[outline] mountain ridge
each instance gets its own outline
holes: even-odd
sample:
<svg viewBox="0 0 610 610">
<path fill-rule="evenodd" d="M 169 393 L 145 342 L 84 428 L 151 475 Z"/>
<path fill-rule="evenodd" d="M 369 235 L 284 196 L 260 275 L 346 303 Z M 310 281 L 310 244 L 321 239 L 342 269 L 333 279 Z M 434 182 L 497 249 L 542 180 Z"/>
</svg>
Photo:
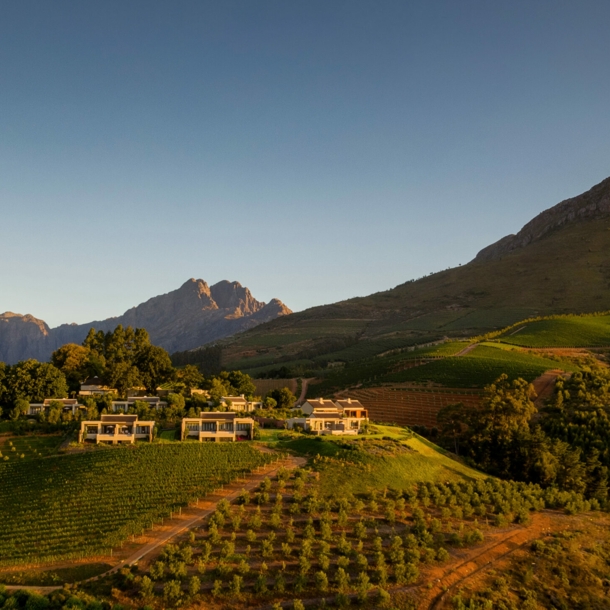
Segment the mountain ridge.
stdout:
<svg viewBox="0 0 610 610">
<path fill-rule="evenodd" d="M 171 352 L 189 349 L 232 335 L 283 315 L 292 313 L 279 299 L 273 299 L 267 304 L 254 298 L 249 289 L 238 282 L 221 281 L 211 286 L 201 279 L 191 278 L 177 289 L 151 298 L 118 316 L 82 324 L 64 324 L 51 328 L 43 321 L 29 314 L 22 315 L 9 312 L 0 315 L 0 361 L 11 363 L 28 358 L 47 360 L 55 349 L 66 343 L 81 343 L 91 327 L 107 332 L 119 325 L 146 328 L 153 342 Z"/>
<path fill-rule="evenodd" d="M 543 211 L 527 223 L 523 227 L 518 233 L 505 236 L 496 242 L 482 249 L 476 256 L 474 261 L 483 262 L 496 259 L 515 250 L 520 249 L 543 238 L 551 232 L 571 222 L 610 217 L 610 176 L 584 193 L 565 200 Z"/>
</svg>

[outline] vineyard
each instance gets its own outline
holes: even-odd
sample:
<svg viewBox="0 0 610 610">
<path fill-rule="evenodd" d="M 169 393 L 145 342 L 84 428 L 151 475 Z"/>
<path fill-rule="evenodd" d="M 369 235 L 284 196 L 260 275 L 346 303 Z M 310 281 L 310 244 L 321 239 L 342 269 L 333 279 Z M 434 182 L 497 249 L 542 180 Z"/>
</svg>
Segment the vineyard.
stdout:
<svg viewBox="0 0 610 610">
<path fill-rule="evenodd" d="M 349 396 L 362 402 L 367 407 L 370 419 L 375 421 L 395 423 L 402 425 L 422 425 L 432 428 L 437 425 L 437 414 L 443 407 L 460 402 L 469 406 L 475 406 L 479 404 L 481 395 L 479 390 L 406 387 L 402 388 L 374 387 L 373 388 L 350 390 Z"/>
<path fill-rule="evenodd" d="M 134 448 L 123 448 L 20 462 L 0 462 L 0 565 L 14 565 L 23 563 L 51 561 L 106 553 L 131 535 L 139 533 L 170 513 L 258 466 L 271 462 L 276 456 L 265 454 L 246 444 L 185 443 L 144 445 Z"/>
<path fill-rule="evenodd" d="M 554 347 L 602 347 L 610 345 L 610 316 L 590 316 L 570 317 L 538 320 L 515 325 L 498 338 L 504 343 L 533 348 Z"/>
<path fill-rule="evenodd" d="M 481 387 L 492 383 L 502 374 L 506 374 L 512 379 L 520 377 L 530 382 L 549 369 L 562 368 L 569 371 L 577 370 L 577 366 L 564 362 L 559 366 L 557 361 L 528 354 L 528 353 L 485 346 L 478 346 L 473 350 L 462 357 L 452 357 L 434 361 L 421 366 L 390 374 L 380 377 L 378 381 L 395 383 L 400 382 L 432 382 L 443 386 L 460 388 Z"/>
</svg>

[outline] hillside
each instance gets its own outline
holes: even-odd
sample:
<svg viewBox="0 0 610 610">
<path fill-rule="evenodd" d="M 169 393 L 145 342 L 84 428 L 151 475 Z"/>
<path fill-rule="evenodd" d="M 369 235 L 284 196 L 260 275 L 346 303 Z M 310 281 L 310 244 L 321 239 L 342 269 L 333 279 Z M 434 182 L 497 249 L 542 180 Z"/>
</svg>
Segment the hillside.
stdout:
<svg viewBox="0 0 610 610">
<path fill-rule="evenodd" d="M 178 289 L 150 299 L 144 303 L 130 309 L 121 316 L 79 325 L 68 323 L 52 329 L 44 322 L 29 315 L 21 315 L 8 312 L 0 315 L 0 360 L 10 363 L 29 358 L 45 361 L 55 349 L 66 343 L 81 343 L 91 327 L 105 331 L 112 331 L 119 325 L 146 328 L 154 343 L 170 351 L 185 350 L 232 335 L 291 312 L 281 301 L 274 299 L 267 304 L 256 300 L 248 289 L 237 282 L 222 281 L 211 286 L 201 279 L 190 279 Z"/>
<path fill-rule="evenodd" d="M 349 361 L 394 349 L 450 337 L 470 336 L 504 327 L 528 317 L 548 314 L 592 312 L 610 309 L 610 261 L 607 254 L 610 250 L 610 177 L 582 195 L 565 201 L 544 212 L 527 224 L 519 234 L 507 237 L 484 250 L 469 264 L 440 272 L 377 294 L 314 308 L 272 321 L 223 343 L 222 362 L 226 367 L 250 369 L 288 363 L 307 368 L 314 362 Z"/>
</svg>

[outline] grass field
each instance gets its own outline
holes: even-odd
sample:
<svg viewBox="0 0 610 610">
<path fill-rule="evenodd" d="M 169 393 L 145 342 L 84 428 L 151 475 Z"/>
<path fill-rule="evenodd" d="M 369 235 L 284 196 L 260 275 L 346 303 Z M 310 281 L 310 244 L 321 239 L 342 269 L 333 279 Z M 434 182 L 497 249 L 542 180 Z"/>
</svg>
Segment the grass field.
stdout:
<svg viewBox="0 0 610 610">
<path fill-rule="evenodd" d="M 533 348 L 556 347 L 601 347 L 610 346 L 610 316 L 585 316 L 581 317 L 570 317 L 536 321 L 518 324 L 497 339 L 504 343 Z"/>
<path fill-rule="evenodd" d="M 360 435 L 354 439 L 339 438 L 327 436 L 321 437 L 302 436 L 289 440 L 281 440 L 276 437 L 274 445 L 309 457 L 331 458 L 327 461 L 317 460 L 314 467 L 320 472 L 320 489 L 323 495 L 360 494 L 375 488 L 381 490 L 388 488 L 402 489 L 420 482 L 455 481 L 482 479 L 487 476 L 451 458 L 447 452 L 405 428 L 394 426 L 374 425 L 372 434 Z"/>
<path fill-rule="evenodd" d="M 55 455 L 63 439 L 60 435 L 47 435 L 43 436 L 22 436 L 0 437 L 0 462 L 23 461 L 28 461 L 33 459 Z"/>
</svg>

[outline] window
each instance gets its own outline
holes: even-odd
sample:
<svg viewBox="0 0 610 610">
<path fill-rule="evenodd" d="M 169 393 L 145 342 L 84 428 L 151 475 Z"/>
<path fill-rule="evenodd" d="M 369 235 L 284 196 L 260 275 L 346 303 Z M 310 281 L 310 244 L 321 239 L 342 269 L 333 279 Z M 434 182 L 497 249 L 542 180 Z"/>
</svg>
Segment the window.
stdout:
<svg viewBox="0 0 610 610">
<path fill-rule="evenodd" d="M 248 423 L 237 423 L 236 426 L 237 431 L 249 431 L 251 427 L 252 426 Z"/>
<path fill-rule="evenodd" d="M 203 422 L 201 426 L 202 431 L 211 432 L 215 432 L 216 430 L 216 423 L 214 422 Z"/>
<path fill-rule="evenodd" d="M 232 422 L 221 422 L 219 428 L 222 431 L 228 431 L 232 432 L 234 428 Z"/>
<path fill-rule="evenodd" d="M 186 429 L 190 431 L 195 431 L 196 433 L 199 429 L 199 424 L 197 423 L 186 423 Z"/>
</svg>

